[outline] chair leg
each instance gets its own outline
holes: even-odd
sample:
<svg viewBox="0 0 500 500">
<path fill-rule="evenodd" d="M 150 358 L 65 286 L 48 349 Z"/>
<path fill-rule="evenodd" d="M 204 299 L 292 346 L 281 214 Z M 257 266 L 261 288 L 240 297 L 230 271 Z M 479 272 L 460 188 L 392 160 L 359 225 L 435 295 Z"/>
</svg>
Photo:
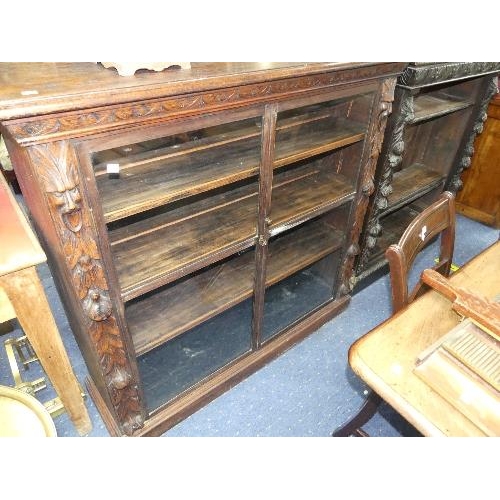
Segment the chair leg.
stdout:
<svg viewBox="0 0 500 500">
<path fill-rule="evenodd" d="M 368 435 L 361 427 L 369 421 L 375 414 L 381 402 L 381 399 L 376 392 L 371 391 L 363 405 L 356 415 L 349 420 L 332 433 L 332 437 L 346 437 L 350 436 L 363 437 L 368 437 Z"/>
</svg>

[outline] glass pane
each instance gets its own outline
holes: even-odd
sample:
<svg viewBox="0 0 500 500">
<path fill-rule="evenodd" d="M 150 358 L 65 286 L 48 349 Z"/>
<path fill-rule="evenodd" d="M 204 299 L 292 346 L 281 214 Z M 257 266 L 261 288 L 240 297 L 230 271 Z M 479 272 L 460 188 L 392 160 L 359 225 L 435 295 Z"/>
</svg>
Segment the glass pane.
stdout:
<svg viewBox="0 0 500 500">
<path fill-rule="evenodd" d="M 276 148 L 275 158 L 278 165 L 282 165 L 363 140 L 370 111 L 373 94 L 369 93 L 296 108 L 280 112 L 277 119 Z"/>
<path fill-rule="evenodd" d="M 211 196 L 202 195 L 188 199 L 190 203 L 178 202 L 144 214 L 108 225 L 110 243 L 121 287 L 124 294 L 135 296 L 137 287 L 159 285 L 177 278 L 181 274 L 185 274 L 202 268 L 216 260 L 220 260 L 237 252 L 253 246 L 255 242 L 258 204 L 258 186 L 256 181 L 247 180 L 211 192 Z"/>
<path fill-rule="evenodd" d="M 112 253 L 123 297 L 126 301 L 255 245 L 258 205 L 258 176 L 260 168 L 261 142 L 261 116 L 189 130 L 189 125 L 200 127 L 199 120 L 185 121 L 182 126 L 188 131 L 178 132 L 179 125 L 171 124 L 172 135 L 152 140 L 147 140 L 94 153 L 93 161 L 96 184 L 100 195 Z M 210 118 L 212 124 L 222 119 L 219 115 Z"/>
<path fill-rule="evenodd" d="M 166 402 L 249 350 L 251 345 L 253 288 L 254 284 L 255 252 L 250 249 L 174 282 L 126 304 L 126 317 L 136 350 L 139 355 L 138 361 L 147 401 L 148 408 L 152 410 Z"/>
<path fill-rule="evenodd" d="M 265 341 L 316 308 L 333 299 L 340 250 L 344 241 L 344 233 L 341 228 L 346 219 L 335 213 L 329 213 L 309 221 L 270 240 L 266 276 L 266 285 L 270 287 L 265 292 L 263 328 L 261 341 Z M 344 222 L 336 223 L 344 218 Z"/>
<path fill-rule="evenodd" d="M 252 300 L 246 301 L 182 335 L 143 355 L 138 358 L 139 370 L 144 389 L 147 409 L 151 412 L 236 358 L 250 350 L 250 328 L 252 312 Z"/>
<path fill-rule="evenodd" d="M 93 154 L 93 164 L 97 187 L 101 196 L 105 220 L 109 222 L 147 210 L 256 175 L 260 166 L 261 118 L 252 118 L 244 120 L 175 134 L 162 138 L 144 141 L 98 152 Z"/>
<path fill-rule="evenodd" d="M 374 93 L 367 93 L 278 112 L 277 120 L 276 143 L 271 209 L 269 214 L 271 234 L 276 234 L 285 228 L 307 220 L 351 200 L 355 194 L 364 140 Z"/>
</svg>

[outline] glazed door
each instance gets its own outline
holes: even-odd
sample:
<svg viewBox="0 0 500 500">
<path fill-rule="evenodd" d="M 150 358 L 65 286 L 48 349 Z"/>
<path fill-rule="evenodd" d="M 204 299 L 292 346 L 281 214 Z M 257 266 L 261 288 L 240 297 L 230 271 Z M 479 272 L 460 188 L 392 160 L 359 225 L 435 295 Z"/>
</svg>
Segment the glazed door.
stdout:
<svg viewBox="0 0 500 500">
<path fill-rule="evenodd" d="M 335 298 L 338 269 L 342 258 L 352 200 L 356 194 L 359 166 L 374 96 L 374 91 L 365 91 L 358 94 L 320 100 L 316 97 L 311 104 L 289 105 L 279 107 L 276 117 L 275 144 L 272 165 L 272 192 L 269 211 L 265 220 L 268 237 L 265 278 L 265 294 L 260 342 L 263 343 Z"/>
<path fill-rule="evenodd" d="M 148 411 L 153 412 L 252 349 L 252 308 L 254 292 L 255 252 L 261 160 L 262 107 L 255 108 L 188 120 L 179 120 L 168 125 L 109 140 L 91 154 L 95 184 L 102 206 L 102 216 L 123 305 L 124 318 L 133 341 Z"/>
</svg>

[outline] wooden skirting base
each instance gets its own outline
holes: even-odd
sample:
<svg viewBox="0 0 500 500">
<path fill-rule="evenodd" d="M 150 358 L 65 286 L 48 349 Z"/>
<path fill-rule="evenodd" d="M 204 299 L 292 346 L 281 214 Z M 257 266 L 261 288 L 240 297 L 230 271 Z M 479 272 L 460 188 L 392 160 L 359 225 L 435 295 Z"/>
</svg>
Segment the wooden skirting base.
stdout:
<svg viewBox="0 0 500 500">
<path fill-rule="evenodd" d="M 476 208 L 468 206 L 462 203 L 456 202 L 456 211 L 461 214 L 467 217 L 485 224 L 497 229 L 500 229 L 500 213 L 496 215 L 488 213 Z"/>
<path fill-rule="evenodd" d="M 120 436 L 124 435 L 119 428 L 115 420 L 101 396 L 97 388 L 91 378 L 87 377 L 86 380 L 86 386 L 89 394 L 97 408 L 104 422 L 109 433 L 113 436 Z"/>
<path fill-rule="evenodd" d="M 326 305 L 291 328 L 285 333 L 268 342 L 257 351 L 253 352 L 225 367 L 209 379 L 150 416 L 146 421 L 144 427 L 136 432 L 133 436 L 159 436 L 175 425 L 225 392 L 264 365 L 284 352 L 316 330 L 322 325 L 345 309 L 350 300 L 350 296 L 345 296 Z M 119 436 L 123 435 L 116 422 L 91 379 L 87 379 L 87 388 L 111 436 Z"/>
</svg>

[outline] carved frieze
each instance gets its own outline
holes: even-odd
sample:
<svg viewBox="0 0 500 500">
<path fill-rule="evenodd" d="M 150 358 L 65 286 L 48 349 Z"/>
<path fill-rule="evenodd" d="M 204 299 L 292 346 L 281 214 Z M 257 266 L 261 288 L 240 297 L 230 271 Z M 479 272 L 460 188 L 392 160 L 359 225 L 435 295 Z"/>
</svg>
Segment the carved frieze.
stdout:
<svg viewBox="0 0 500 500">
<path fill-rule="evenodd" d="M 500 71 L 500 62 L 450 62 L 448 63 L 430 63 L 411 65 L 407 67 L 398 79 L 398 84 L 411 87 L 415 87 L 437 83 L 457 79 Z"/>
<path fill-rule="evenodd" d="M 352 227 L 349 237 L 349 247 L 341 269 L 341 284 L 339 288 L 339 296 L 347 295 L 351 292 L 355 285 L 356 279 L 353 273 L 354 260 L 359 253 L 359 240 L 369 199 L 374 190 L 374 175 L 377 162 L 382 146 L 387 119 L 392 110 L 392 104 L 394 97 L 395 79 L 390 78 L 382 81 L 380 100 L 377 114 L 372 125 L 373 131 L 368 158 L 365 167 L 362 172 L 361 189 L 361 193 L 357 196 Z"/>
<path fill-rule="evenodd" d="M 241 86 L 209 92 L 194 94 L 187 97 L 182 96 L 162 99 L 153 99 L 139 103 L 111 106 L 30 119 L 26 119 L 21 122 L 14 122 L 8 125 L 9 131 L 20 144 L 33 144 L 44 141 L 80 136 L 104 130 L 111 130 L 135 123 L 145 124 L 149 120 L 163 119 L 175 114 L 187 113 L 201 109 L 214 110 L 229 103 L 242 104 L 281 96 L 288 93 L 319 89 L 355 80 L 365 81 L 378 76 L 380 69 L 376 66 L 368 66 L 364 68 L 340 70 L 330 73 L 299 77 Z M 394 68 L 387 68 L 388 71 L 398 71 L 401 63 L 393 63 Z"/>
<path fill-rule="evenodd" d="M 76 291 L 90 335 L 90 339 L 98 358 L 105 380 L 110 398 L 125 433 L 129 435 L 143 425 L 138 389 L 132 377 L 125 347 L 114 314 L 102 262 L 89 219 L 87 202 L 82 195 L 75 154 L 68 142 L 64 141 L 30 147 L 32 158 L 37 167 L 47 198 L 52 219 L 62 245 L 62 251 Z"/>
<path fill-rule="evenodd" d="M 464 169 L 469 167 L 471 163 L 471 158 L 474 152 L 474 147 L 473 147 L 476 136 L 482 132 L 484 123 L 487 118 L 487 109 L 491 99 L 498 91 L 497 78 L 496 75 L 490 79 L 490 80 L 485 93 L 479 105 L 477 117 L 472 128 L 472 131 L 465 146 L 463 155 L 447 189 L 456 192 L 462 188 L 462 182 L 460 177 Z"/>
</svg>

